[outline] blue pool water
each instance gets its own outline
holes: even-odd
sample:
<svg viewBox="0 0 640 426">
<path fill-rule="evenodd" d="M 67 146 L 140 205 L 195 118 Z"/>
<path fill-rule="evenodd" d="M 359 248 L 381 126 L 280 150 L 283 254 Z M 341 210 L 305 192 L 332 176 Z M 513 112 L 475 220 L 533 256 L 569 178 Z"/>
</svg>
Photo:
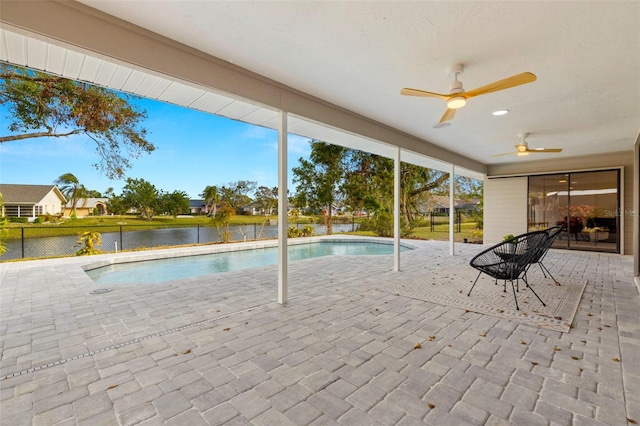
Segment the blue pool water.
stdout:
<svg viewBox="0 0 640 426">
<path fill-rule="evenodd" d="M 224 272 L 277 264 L 277 247 L 264 248 L 191 256 L 115 264 L 85 271 L 96 284 L 144 284 L 164 282 Z M 289 261 L 293 261 L 328 255 L 387 255 L 393 253 L 393 245 L 389 244 L 366 242 L 319 242 L 289 246 Z M 411 250 L 401 245 L 401 251 Z"/>
</svg>

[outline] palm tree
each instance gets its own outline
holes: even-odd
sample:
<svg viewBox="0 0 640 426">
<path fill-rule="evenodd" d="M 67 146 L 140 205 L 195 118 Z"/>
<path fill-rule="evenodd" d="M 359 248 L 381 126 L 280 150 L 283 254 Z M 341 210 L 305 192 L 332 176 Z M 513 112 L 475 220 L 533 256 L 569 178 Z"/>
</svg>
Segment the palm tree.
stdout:
<svg viewBox="0 0 640 426">
<path fill-rule="evenodd" d="M 207 206 L 207 211 L 213 216 L 215 216 L 217 212 L 217 205 L 220 201 L 220 192 L 217 186 L 207 186 L 204 190 L 200 195 L 204 198 L 205 203 Z"/>
<path fill-rule="evenodd" d="M 79 181 L 76 176 L 71 173 L 65 173 L 57 178 L 54 183 L 62 193 L 69 202 L 70 200 L 73 213 L 74 216 L 76 212 L 76 207 L 79 200 L 87 197 L 88 192 L 85 186 L 79 183 Z"/>
</svg>

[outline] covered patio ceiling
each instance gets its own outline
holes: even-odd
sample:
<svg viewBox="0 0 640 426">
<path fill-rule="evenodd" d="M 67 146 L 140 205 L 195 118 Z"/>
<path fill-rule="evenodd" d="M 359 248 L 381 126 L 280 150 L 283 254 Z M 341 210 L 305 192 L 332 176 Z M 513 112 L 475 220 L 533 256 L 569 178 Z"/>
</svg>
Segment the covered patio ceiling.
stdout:
<svg viewBox="0 0 640 426">
<path fill-rule="evenodd" d="M 82 13 L 158 35 L 226 62 L 228 66 L 255 74 L 442 149 L 458 155 L 463 165 L 457 173 L 480 178 L 486 165 L 632 150 L 640 128 L 640 34 L 636 24 L 640 15 L 640 2 L 513 2 L 255 2 L 163 1 L 160 8 L 153 2 L 83 1 L 79 2 L 25 2 L 31 4 L 54 3 Z M 0 60 L 24 65 L 271 128 L 277 128 L 277 109 L 247 97 L 206 86 L 88 50 L 50 34 L 16 26 L 15 10 L 34 8 L 22 2 L 3 2 Z M 441 93 L 449 93 L 448 66 L 463 62 L 466 71 L 460 76 L 466 91 L 524 71 L 534 72 L 539 79 L 532 83 L 474 98 L 458 113 L 447 128 L 433 128 L 446 108 L 442 99 L 400 96 L 401 87 L 413 87 Z M 394 146 L 295 114 L 289 118 L 289 132 L 393 157 Z M 511 151 L 521 132 L 532 133 L 527 142 L 533 147 L 561 147 L 563 153 L 496 157 L 491 155 Z M 449 163 L 436 155 L 429 158 L 405 150 L 402 159 L 445 170 Z M 490 112 L 503 108 L 511 113 L 497 118 Z"/>
</svg>

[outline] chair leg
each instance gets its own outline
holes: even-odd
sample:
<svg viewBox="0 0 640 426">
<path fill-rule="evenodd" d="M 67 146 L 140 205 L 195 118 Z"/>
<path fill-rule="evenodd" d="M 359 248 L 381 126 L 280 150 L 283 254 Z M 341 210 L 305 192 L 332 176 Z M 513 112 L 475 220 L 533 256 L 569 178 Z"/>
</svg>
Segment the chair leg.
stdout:
<svg viewBox="0 0 640 426">
<path fill-rule="evenodd" d="M 543 273 L 544 278 L 547 278 L 547 276 L 545 272 L 545 269 L 541 262 L 538 262 L 538 263 L 540 266 Z"/>
<path fill-rule="evenodd" d="M 519 308 L 516 293 L 515 287 L 513 281 L 514 280 L 511 280 L 511 284 L 513 292 L 515 302 L 516 306 L 516 310 L 519 310 Z M 505 284 L 506 286 L 506 282 L 505 280 Z"/>
<path fill-rule="evenodd" d="M 542 304 L 542 305 L 546 307 L 546 305 L 533 289 L 528 283 L 525 279 L 526 287 L 530 289 L 529 290 L 533 291 L 532 292 L 538 299 Z"/>
<path fill-rule="evenodd" d="M 543 264 L 542 262 L 539 262 L 539 264 L 544 273 L 545 270 L 549 275 L 550 277 L 555 283 L 560 284 L 559 281 L 556 280 L 550 272 Z M 545 277 L 546 279 L 546 274 Z"/>
<path fill-rule="evenodd" d="M 482 273 L 483 272 L 480 272 L 477 277 L 472 286 L 467 295 L 470 296 L 471 292 L 475 286 L 479 278 Z"/>
</svg>

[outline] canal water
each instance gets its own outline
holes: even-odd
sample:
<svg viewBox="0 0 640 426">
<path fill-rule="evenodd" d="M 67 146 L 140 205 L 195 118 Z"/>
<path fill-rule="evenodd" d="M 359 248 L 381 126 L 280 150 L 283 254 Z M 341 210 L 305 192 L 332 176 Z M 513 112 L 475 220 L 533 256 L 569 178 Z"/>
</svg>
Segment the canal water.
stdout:
<svg viewBox="0 0 640 426">
<path fill-rule="evenodd" d="M 99 249 L 106 252 L 110 252 L 123 250 L 204 243 L 221 242 L 222 240 L 215 227 L 188 227 L 151 229 L 122 232 L 122 240 L 120 232 L 109 232 L 101 233 L 102 239 L 102 244 Z M 60 236 L 29 238 L 25 238 L 24 243 L 19 240 L 12 240 L 6 241 L 7 251 L 0 257 L 0 261 L 13 259 L 53 257 L 74 254 L 81 248 L 77 242 L 78 236 Z M 277 238 L 277 226 L 265 225 L 251 225 L 232 226 L 228 229 L 232 232 L 231 240 L 236 241 Z M 352 224 L 333 224 L 333 233 L 348 232 L 352 230 Z M 326 234 L 326 228 L 322 225 L 312 225 L 316 236 Z"/>
</svg>

